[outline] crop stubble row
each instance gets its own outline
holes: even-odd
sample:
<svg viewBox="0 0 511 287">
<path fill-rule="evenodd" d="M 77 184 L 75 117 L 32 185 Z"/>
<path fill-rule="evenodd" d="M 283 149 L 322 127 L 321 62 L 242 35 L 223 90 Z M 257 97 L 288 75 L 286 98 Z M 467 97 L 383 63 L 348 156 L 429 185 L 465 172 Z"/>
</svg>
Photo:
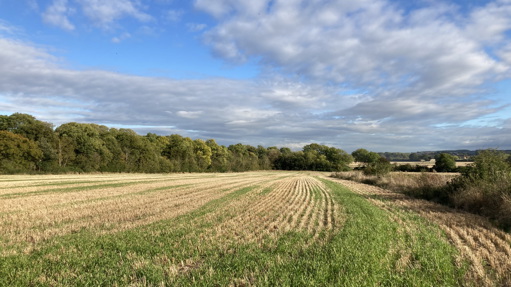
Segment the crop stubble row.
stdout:
<svg viewBox="0 0 511 287">
<path fill-rule="evenodd" d="M 334 204 L 330 194 L 320 181 L 305 175 L 295 175 L 272 182 L 270 187 L 263 186 L 253 192 L 239 201 L 235 202 L 224 208 L 234 211 L 235 215 L 229 219 L 219 224 L 203 237 L 222 242 L 253 242 L 260 243 L 266 238 L 276 238 L 287 231 L 303 231 L 312 235 L 311 243 L 315 241 L 322 231 L 331 232 L 342 223 L 339 207 Z M 265 188 L 269 188 L 270 192 L 264 192 Z M 221 213 L 225 211 L 217 210 Z"/>
<path fill-rule="evenodd" d="M 257 173 L 249 173 L 241 175 L 233 174 L 216 176 L 206 175 L 166 175 L 145 177 L 139 174 L 133 177 L 109 175 L 85 177 L 70 176 L 52 177 L 50 181 L 42 178 L 35 181 L 25 180 L 10 181 L 0 180 L 0 189 L 5 197 L 0 199 L 2 203 L 0 207 L 0 230 L 3 255 L 14 254 L 20 251 L 28 252 L 36 248 L 38 243 L 59 236 L 84 230 L 89 230 L 99 234 L 123 230 L 178 216 L 196 209 L 210 201 L 221 197 L 231 192 L 248 187 L 258 188 L 216 210 L 210 216 L 230 211 L 235 213 L 232 218 L 220 223 L 207 234 L 209 239 L 224 237 L 228 239 L 256 242 L 268 236 L 274 237 L 288 231 L 299 230 L 307 232 L 312 235 L 312 241 L 316 240 L 321 232 L 331 230 L 341 223 L 339 208 L 333 201 L 330 194 L 320 181 L 312 177 L 301 174 Z M 125 183 L 130 185 L 95 188 L 99 180 L 107 184 Z M 16 193 L 16 197 L 9 197 L 9 192 Z M 83 183 L 84 179 L 88 179 L 91 183 Z M 67 191 L 63 186 L 69 187 L 72 191 Z M 35 185 L 38 192 L 33 194 Z M 75 180 L 82 182 L 74 185 Z"/>
<path fill-rule="evenodd" d="M 86 229 L 99 233 L 119 231 L 161 220 L 175 217 L 200 207 L 210 201 L 221 197 L 227 193 L 268 180 L 266 174 L 253 174 L 249 176 L 213 176 L 203 175 L 190 177 L 175 175 L 163 177 L 152 182 L 134 183 L 128 186 L 94 189 L 87 189 L 87 184 L 83 184 L 84 190 L 74 190 L 70 192 L 53 192 L 32 194 L 20 197 L 0 199 L 2 203 L 0 207 L 0 231 L 2 248 L 6 254 L 15 253 L 11 247 L 20 244 L 25 245 L 24 251 L 29 252 L 38 242 L 50 239 L 55 236 L 59 236 Z M 112 181 L 119 181 L 113 176 Z M 21 191 L 16 189 L 16 194 Z"/>
</svg>

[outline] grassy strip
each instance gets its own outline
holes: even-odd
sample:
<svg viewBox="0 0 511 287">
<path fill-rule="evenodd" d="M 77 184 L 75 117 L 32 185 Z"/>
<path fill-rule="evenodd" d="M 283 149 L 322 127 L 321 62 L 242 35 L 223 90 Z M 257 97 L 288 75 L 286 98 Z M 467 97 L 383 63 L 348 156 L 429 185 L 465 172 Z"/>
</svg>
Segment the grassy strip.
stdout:
<svg viewBox="0 0 511 287">
<path fill-rule="evenodd" d="M 343 270 L 338 273 L 339 283 L 344 286 L 379 285 L 424 286 L 456 286 L 461 285 L 464 271 L 456 267 L 455 260 L 457 251 L 449 244 L 447 239 L 440 229 L 414 214 L 407 213 L 393 214 L 401 218 L 401 222 L 397 222 L 390 217 L 388 212 L 375 207 L 361 196 L 353 193 L 338 184 L 324 180 L 325 184 L 332 190 L 334 200 L 343 204 L 346 212 L 351 215 L 347 220 L 344 228 L 328 247 L 333 247 L 325 259 L 335 263 L 330 267 L 334 270 Z M 405 224 L 408 230 L 403 230 Z M 408 256 L 408 260 L 403 261 Z"/>
<path fill-rule="evenodd" d="M 389 218 L 389 213 L 374 206 L 362 197 L 334 183 L 327 181 L 325 183 L 333 193 L 334 201 L 342 205 L 347 218 L 342 229 L 323 244 L 318 243 L 306 248 L 304 243 L 309 239 L 306 233 L 290 232 L 278 239 L 276 246 L 234 245 L 221 252 L 210 254 L 203 262 L 204 267 L 178 279 L 177 284 L 182 285 L 204 286 L 238 284 L 254 284 L 258 286 L 376 286 L 380 285 L 397 286 L 462 286 L 464 271 L 454 264 L 456 251 L 447 241 L 445 237 L 439 236 L 442 231 L 413 214 L 400 214 L 411 225 L 413 233 L 403 232 L 402 226 Z M 403 257 L 408 258 L 403 265 Z"/>
<path fill-rule="evenodd" d="M 438 238 L 439 229 L 407 214 L 401 216 L 413 229 L 413 233 L 404 232 L 402 225 L 392 220 L 389 213 L 374 206 L 362 197 L 335 183 L 325 181 L 336 203 L 342 205 L 346 218 L 342 229 L 335 229 L 334 234 L 320 236 L 324 239 L 307 246 L 311 235 L 300 232 L 288 232 L 277 239 L 251 244 L 240 242 L 236 244 L 216 243 L 200 236 L 206 231 L 228 218 L 228 214 L 221 214 L 213 219 L 206 216 L 231 200 L 242 197 L 255 188 L 254 186 L 236 190 L 178 218 L 115 234 L 98 236 L 87 231 L 61 237 L 29 254 L 0 258 L 0 285 L 13 286 L 46 285 L 79 286 L 87 285 L 96 286 L 129 285 L 218 286 L 254 284 L 258 286 L 373 286 L 378 285 L 401 286 L 459 286 L 464 272 L 456 268 L 454 263 L 455 251 L 443 237 Z M 397 266 L 402 257 L 398 251 L 404 249 L 410 254 L 410 260 L 403 266 Z"/>
</svg>

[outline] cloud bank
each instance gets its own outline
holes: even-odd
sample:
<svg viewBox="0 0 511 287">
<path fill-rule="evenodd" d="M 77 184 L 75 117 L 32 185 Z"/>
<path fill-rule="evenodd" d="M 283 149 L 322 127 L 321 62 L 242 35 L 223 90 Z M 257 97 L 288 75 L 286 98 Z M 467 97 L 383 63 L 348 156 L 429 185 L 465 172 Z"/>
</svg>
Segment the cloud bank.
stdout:
<svg viewBox="0 0 511 287">
<path fill-rule="evenodd" d="M 265 1 L 197 0 L 194 7 L 216 18 L 216 25 L 208 28 L 202 24 L 200 29 L 204 42 L 216 56 L 235 64 L 257 59 L 263 72 L 259 78 L 251 80 L 236 80 L 221 78 L 182 80 L 133 76 L 102 70 L 75 70 L 67 68 L 47 50 L 3 32 L 11 29 L 5 22 L 0 25 L 0 112 L 26 112 L 57 125 L 69 121 L 93 122 L 113 126 L 132 126 L 140 132 L 178 133 L 195 138 L 214 138 L 224 144 L 242 143 L 299 147 L 314 142 L 340 147 L 349 151 L 362 147 L 377 151 L 408 151 L 463 148 L 511 148 L 511 117 L 503 115 L 511 101 L 493 96 L 492 84 L 510 79 L 511 43 L 506 33 L 511 29 L 511 2 L 497 1 L 467 9 L 451 4 L 438 4 L 403 8 L 397 2 L 381 1 Z M 45 22 L 71 31 L 76 26 L 71 18 L 80 12 L 102 30 L 118 24 L 119 18 L 128 17 L 144 23 L 155 19 L 139 1 L 120 0 L 103 2 L 88 0 L 54 0 L 41 15 Z M 180 12 L 166 15 L 179 22 Z"/>
</svg>

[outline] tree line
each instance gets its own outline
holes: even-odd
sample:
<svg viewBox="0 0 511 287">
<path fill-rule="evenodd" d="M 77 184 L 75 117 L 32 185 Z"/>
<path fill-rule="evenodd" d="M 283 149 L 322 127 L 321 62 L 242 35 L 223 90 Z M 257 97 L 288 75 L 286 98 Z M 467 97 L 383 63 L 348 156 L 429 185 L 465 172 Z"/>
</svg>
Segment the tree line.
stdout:
<svg viewBox="0 0 511 287">
<path fill-rule="evenodd" d="M 175 134 L 165 136 L 149 133 L 143 136 L 130 129 L 118 129 L 92 123 L 80 123 L 72 122 L 63 124 L 56 128 L 51 123 L 43 122 L 28 114 L 15 113 L 9 116 L 0 115 L 0 173 L 31 173 L 92 172 L 143 172 L 150 173 L 173 172 L 237 172 L 259 170 L 295 170 L 340 171 L 349 169 L 348 165 L 353 161 L 353 156 L 340 149 L 314 143 L 304 146 L 301 151 L 293 151 L 287 148 L 252 146 L 239 143 L 227 146 L 217 144 L 214 139 L 203 140 L 190 138 Z"/>
<path fill-rule="evenodd" d="M 485 150 L 444 150 L 442 151 L 422 151 L 411 153 L 392 152 L 388 152 L 378 153 L 382 156 L 391 161 L 430 161 L 431 159 L 435 159 L 441 154 L 448 154 L 455 157 L 456 161 L 473 161 L 475 157 L 479 154 Z M 507 154 L 511 154 L 511 150 L 502 150 L 500 151 Z"/>
</svg>

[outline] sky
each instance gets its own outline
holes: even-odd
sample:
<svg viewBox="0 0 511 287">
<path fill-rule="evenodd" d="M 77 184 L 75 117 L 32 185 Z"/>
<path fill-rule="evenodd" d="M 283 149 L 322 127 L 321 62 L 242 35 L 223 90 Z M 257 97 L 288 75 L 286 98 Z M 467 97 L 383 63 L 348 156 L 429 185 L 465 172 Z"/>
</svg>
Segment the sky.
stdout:
<svg viewBox="0 0 511 287">
<path fill-rule="evenodd" d="M 0 114 L 26 113 L 57 126 L 70 122 L 95 123 L 114 128 L 130 128 L 143 135 L 150 132 L 162 135 L 178 134 L 192 138 L 213 139 L 224 146 L 238 143 L 299 149 L 305 145 L 315 143 L 338 147 L 348 152 L 361 148 L 379 152 L 406 152 L 463 149 L 511 149 L 511 1 L 369 0 L 107 0 L 0 0 Z"/>
</svg>

